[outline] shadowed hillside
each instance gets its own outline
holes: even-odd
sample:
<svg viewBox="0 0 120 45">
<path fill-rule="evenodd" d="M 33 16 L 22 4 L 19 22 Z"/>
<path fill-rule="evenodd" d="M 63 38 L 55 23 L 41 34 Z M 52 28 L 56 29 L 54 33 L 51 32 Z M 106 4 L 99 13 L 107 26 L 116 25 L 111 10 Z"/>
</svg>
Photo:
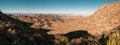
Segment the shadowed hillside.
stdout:
<svg viewBox="0 0 120 45">
<path fill-rule="evenodd" d="M 19 16 L 15 16 L 9 15 L 9 16 L 5 14 L 0 11 L 0 45 L 120 45 L 120 13 L 120 2 L 113 2 L 115 3 L 106 4 L 100 7 L 94 14 L 89 17 L 75 16 L 56 16 L 50 15 L 38 14 L 34 16 L 24 16 L 26 15 Z"/>
<path fill-rule="evenodd" d="M 35 23 L 28 22 L 24 22 L 20 20 L 19 19 L 14 17 L 10 17 L 5 14 L 4 15 L 1 11 L 0 16 L 0 22 L 1 20 L 0 27 L 0 44 L 3 45 L 59 45 L 74 44 L 88 44 L 87 42 L 89 41 L 85 41 L 85 40 L 90 40 L 87 38 L 92 36 L 87 36 L 91 34 L 86 33 L 88 32 L 86 31 L 81 31 L 83 30 L 71 32 L 66 34 L 53 34 L 55 35 L 46 33 L 50 31 L 51 30 L 46 29 L 42 29 L 42 27 L 38 28 L 34 28 L 30 26 L 34 24 Z M 75 40 L 79 40 L 78 43 L 74 42 Z M 85 43 L 81 42 L 79 41 L 84 41 L 84 42 Z M 84 39 L 79 39 L 80 37 Z M 94 40 L 92 40 L 89 42 L 93 41 Z M 92 39 L 94 38 L 90 38 Z M 79 34 L 81 35 L 78 35 Z M 70 36 L 71 35 L 73 36 Z"/>
<path fill-rule="evenodd" d="M 17 19 L 14 19 L 10 17 L 5 14 L 4 15 L 1 11 L 0 14 L 0 22 L 1 20 L 0 27 L 0 44 L 3 45 L 41 45 L 39 44 L 45 43 L 45 44 L 46 45 L 46 43 L 48 44 L 52 43 L 51 44 L 54 44 L 51 42 L 54 42 L 52 40 L 48 40 L 47 37 L 48 36 L 50 36 L 46 33 L 50 30 L 44 29 L 40 29 L 42 28 L 37 29 L 33 28 L 30 27 L 31 23 L 23 22 Z M 39 42 L 42 41 L 41 43 Z"/>
</svg>

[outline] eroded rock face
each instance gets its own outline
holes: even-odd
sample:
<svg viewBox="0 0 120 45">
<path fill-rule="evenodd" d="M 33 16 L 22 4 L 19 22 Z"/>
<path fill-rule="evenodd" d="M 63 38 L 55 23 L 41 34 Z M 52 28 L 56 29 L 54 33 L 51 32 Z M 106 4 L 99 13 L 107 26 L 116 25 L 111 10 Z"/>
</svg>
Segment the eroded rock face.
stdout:
<svg viewBox="0 0 120 45">
<path fill-rule="evenodd" d="M 93 15 L 88 18 L 82 28 L 84 28 L 85 30 L 90 30 L 91 33 L 95 33 L 96 34 L 97 33 L 97 34 L 100 34 L 101 32 L 103 32 L 103 31 L 108 31 L 116 27 L 116 26 L 120 25 L 120 2 L 115 2 L 110 4 L 106 4 L 99 8 Z M 97 30 L 95 31 L 95 30 Z M 97 32 L 95 33 L 95 32 Z"/>
</svg>

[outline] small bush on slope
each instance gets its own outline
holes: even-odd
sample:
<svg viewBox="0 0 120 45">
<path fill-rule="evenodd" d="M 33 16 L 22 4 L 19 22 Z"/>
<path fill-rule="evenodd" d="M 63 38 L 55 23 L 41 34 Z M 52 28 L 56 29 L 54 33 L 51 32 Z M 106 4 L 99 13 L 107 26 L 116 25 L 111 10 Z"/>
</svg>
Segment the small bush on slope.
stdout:
<svg viewBox="0 0 120 45">
<path fill-rule="evenodd" d="M 110 33 L 102 36 L 101 41 L 100 39 L 100 44 L 103 45 L 120 45 L 120 31 L 116 30 L 114 31 L 113 31 Z"/>
</svg>

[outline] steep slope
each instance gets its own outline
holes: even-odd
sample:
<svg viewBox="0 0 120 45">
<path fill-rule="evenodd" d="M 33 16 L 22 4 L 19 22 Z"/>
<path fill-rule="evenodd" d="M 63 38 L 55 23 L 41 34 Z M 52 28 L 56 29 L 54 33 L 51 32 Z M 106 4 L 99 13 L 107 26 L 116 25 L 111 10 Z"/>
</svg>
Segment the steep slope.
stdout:
<svg viewBox="0 0 120 45">
<path fill-rule="evenodd" d="M 120 25 L 120 2 L 113 2 L 115 3 L 106 4 L 100 7 L 94 14 L 89 17 L 88 17 L 85 19 L 79 20 L 81 19 L 77 18 L 73 20 L 70 20 L 73 18 L 65 19 L 63 18 L 65 22 L 64 23 L 60 23 L 58 22 L 57 24 L 57 22 L 53 24 L 53 29 L 56 30 L 56 31 L 52 32 L 49 33 L 54 33 L 55 32 L 55 35 L 57 33 L 61 33 L 59 34 L 64 33 L 65 33 L 77 30 L 86 30 L 90 33 L 94 35 L 101 36 L 99 35 L 103 35 L 101 34 L 107 32 L 105 31 L 110 31 L 111 30 L 119 25 Z"/>
<path fill-rule="evenodd" d="M 3 23 L 0 23 L 1 27 L 0 25 L 0 45 L 65 45 L 66 43 L 73 44 L 73 45 L 78 43 L 79 44 L 87 44 L 87 43 L 89 41 L 93 41 L 86 38 L 90 37 L 92 37 L 88 35 L 91 35 L 86 31 L 81 31 L 83 30 L 79 31 L 76 31 L 65 34 L 59 34 L 53 35 L 47 34 L 48 30 L 49 32 L 50 30 L 38 28 L 34 28 L 30 27 L 31 25 L 31 23 L 29 22 L 24 22 L 17 19 L 19 18 L 13 18 L 12 16 L 12 18 L 8 16 L 7 15 L 2 13 L 1 11 L 0 14 L 0 21 Z M 84 39 L 79 39 L 79 37 L 83 38 Z M 87 41 L 84 40 L 89 40 Z M 8 25 L 9 23 L 9 27 Z M 81 35 L 78 35 L 79 34 Z M 76 41 L 77 40 L 79 41 Z M 77 42 L 74 42 L 75 41 Z M 82 41 L 84 42 L 81 42 Z"/>
<path fill-rule="evenodd" d="M 114 28 L 119 25 L 120 25 L 120 2 L 113 2 L 115 3 L 107 4 L 106 4 L 101 7 L 91 16 L 85 21 L 85 23 L 81 28 L 81 29 L 88 30 L 89 30 L 90 33 L 95 34 L 100 34 L 104 32 L 104 31 L 108 31 Z"/>
<path fill-rule="evenodd" d="M 50 36 L 46 33 L 51 30 L 44 29 L 38 28 L 40 29 L 32 28 L 30 27 L 31 23 L 23 22 L 17 19 L 12 18 L 8 16 L 5 14 L 3 14 L 0 10 L 0 45 L 34 45 L 32 44 L 36 45 L 44 43 L 44 45 L 49 44 L 48 42 L 51 42 L 52 44 L 52 40 L 50 39 L 51 40 L 47 39 L 51 37 L 47 37 Z"/>
</svg>

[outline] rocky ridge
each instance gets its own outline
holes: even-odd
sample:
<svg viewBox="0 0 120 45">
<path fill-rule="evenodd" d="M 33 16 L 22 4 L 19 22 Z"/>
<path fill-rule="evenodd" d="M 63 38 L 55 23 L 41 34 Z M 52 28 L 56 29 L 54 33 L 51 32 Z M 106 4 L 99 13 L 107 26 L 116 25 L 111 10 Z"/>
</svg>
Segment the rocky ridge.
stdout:
<svg viewBox="0 0 120 45">
<path fill-rule="evenodd" d="M 82 26 L 81 29 L 87 30 L 92 33 L 95 34 L 97 33 L 98 34 L 104 33 L 105 31 L 109 31 L 116 27 L 120 25 L 120 2 L 112 2 L 114 3 L 106 4 L 102 6 L 92 15 L 88 18 Z"/>
</svg>

